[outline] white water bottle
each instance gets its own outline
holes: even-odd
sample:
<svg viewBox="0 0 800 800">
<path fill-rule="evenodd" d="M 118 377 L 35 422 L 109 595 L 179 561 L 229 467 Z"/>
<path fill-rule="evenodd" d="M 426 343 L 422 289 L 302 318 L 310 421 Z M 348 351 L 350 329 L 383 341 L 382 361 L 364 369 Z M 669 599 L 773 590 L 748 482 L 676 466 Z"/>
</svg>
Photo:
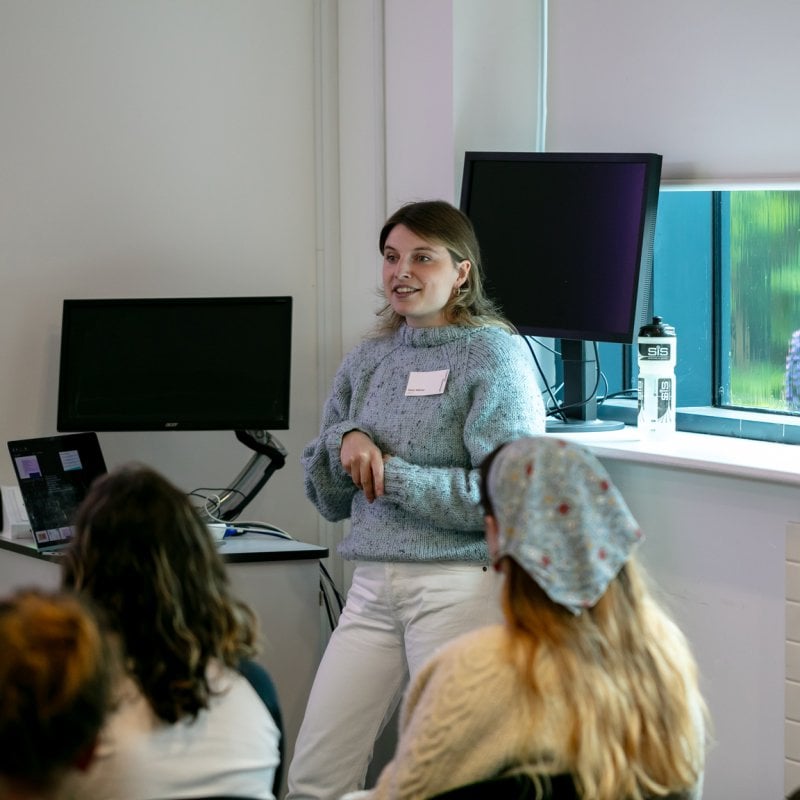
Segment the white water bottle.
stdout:
<svg viewBox="0 0 800 800">
<path fill-rule="evenodd" d="M 666 438 L 675 431 L 676 415 L 676 382 L 675 378 L 676 350 L 676 335 L 673 327 L 663 322 L 662 317 L 654 316 L 652 323 L 641 327 L 638 336 L 638 426 L 640 438 L 649 440 Z"/>
</svg>

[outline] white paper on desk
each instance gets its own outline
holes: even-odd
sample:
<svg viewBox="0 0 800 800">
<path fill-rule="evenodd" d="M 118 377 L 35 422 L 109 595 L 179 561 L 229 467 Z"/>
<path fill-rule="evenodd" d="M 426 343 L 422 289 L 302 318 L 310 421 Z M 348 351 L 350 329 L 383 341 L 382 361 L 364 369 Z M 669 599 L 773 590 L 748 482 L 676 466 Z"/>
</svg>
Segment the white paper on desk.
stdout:
<svg viewBox="0 0 800 800">
<path fill-rule="evenodd" d="M 421 372 L 410 372 L 405 394 L 407 396 L 417 396 L 442 394 L 444 392 L 449 374 L 449 368 L 444 370 Z"/>
</svg>

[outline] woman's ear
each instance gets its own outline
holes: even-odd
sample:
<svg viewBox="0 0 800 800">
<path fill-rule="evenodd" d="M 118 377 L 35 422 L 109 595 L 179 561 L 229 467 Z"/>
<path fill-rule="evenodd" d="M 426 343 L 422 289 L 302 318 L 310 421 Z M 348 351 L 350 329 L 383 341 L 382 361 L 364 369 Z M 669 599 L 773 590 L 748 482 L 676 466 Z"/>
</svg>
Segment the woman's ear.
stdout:
<svg viewBox="0 0 800 800">
<path fill-rule="evenodd" d="M 471 262 L 468 260 L 463 260 L 457 264 L 458 276 L 455 286 L 459 288 L 466 282 L 471 268 Z"/>
<path fill-rule="evenodd" d="M 499 533 L 496 519 L 491 515 L 488 514 L 484 516 L 485 533 L 489 555 L 492 561 L 496 561 L 499 549 Z"/>
</svg>

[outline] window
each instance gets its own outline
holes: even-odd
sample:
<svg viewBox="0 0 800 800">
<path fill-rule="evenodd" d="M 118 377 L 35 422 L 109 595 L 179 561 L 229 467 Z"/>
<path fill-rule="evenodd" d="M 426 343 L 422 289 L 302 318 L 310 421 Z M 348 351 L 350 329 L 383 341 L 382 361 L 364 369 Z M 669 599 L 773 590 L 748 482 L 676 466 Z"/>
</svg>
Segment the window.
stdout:
<svg viewBox="0 0 800 800">
<path fill-rule="evenodd" d="M 800 192 L 788 191 L 719 192 L 720 286 L 721 404 L 729 407 L 796 413 L 800 412 L 800 252 Z M 790 346 L 794 350 L 787 363 Z"/>
<path fill-rule="evenodd" d="M 677 393 L 679 429 L 800 443 L 800 190 L 738 190 L 710 191 L 667 189 L 660 193 L 654 260 L 653 310 L 677 330 Z M 633 347 L 601 346 L 601 361 L 609 382 L 609 396 L 630 387 L 637 372 Z M 633 421 L 630 401 L 604 404 L 602 415 Z"/>
</svg>

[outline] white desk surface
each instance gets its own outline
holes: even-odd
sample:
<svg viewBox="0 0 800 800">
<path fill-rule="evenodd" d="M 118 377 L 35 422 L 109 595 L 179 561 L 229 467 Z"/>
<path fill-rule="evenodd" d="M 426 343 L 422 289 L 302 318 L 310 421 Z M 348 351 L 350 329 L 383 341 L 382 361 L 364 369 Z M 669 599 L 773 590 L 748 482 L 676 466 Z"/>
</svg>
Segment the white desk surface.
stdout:
<svg viewBox="0 0 800 800">
<path fill-rule="evenodd" d="M 325 558 L 328 554 L 328 548 L 291 539 L 256 533 L 246 533 L 241 535 L 227 538 L 219 542 L 218 551 L 225 561 L 234 563 L 241 562 L 288 561 Z M 6 550 L 50 561 L 58 561 L 58 555 L 39 555 L 31 538 L 11 539 L 3 534 L 0 538 L 0 550 Z"/>
</svg>

